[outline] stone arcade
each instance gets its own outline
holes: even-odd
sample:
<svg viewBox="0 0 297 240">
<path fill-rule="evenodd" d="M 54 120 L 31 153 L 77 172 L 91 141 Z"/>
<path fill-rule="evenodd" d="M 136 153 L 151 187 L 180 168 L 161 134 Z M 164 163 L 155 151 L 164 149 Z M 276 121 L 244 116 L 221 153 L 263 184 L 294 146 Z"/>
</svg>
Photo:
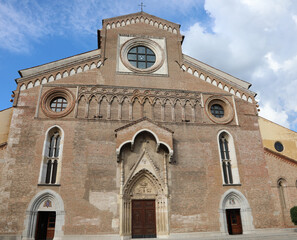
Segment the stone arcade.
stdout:
<svg viewBox="0 0 297 240">
<path fill-rule="evenodd" d="M 196 234 L 199 239 L 199 233 L 244 234 L 269 228 L 293 227 L 288 214 L 289 208 L 296 204 L 297 156 L 291 153 L 296 151 L 297 134 L 291 132 L 290 143 L 264 132 L 260 133 L 255 95 L 250 89 L 250 84 L 181 53 L 183 38 L 179 25 L 143 12 L 132 14 L 103 20 L 102 28 L 98 33 L 98 49 L 28 69 L 21 70 L 14 96 L 13 108 L 0 112 L 5 132 L 1 133 L 0 152 L 1 177 L 0 182 L 0 239 L 124 239 L 150 237 L 167 238 Z M 286 143 L 284 152 L 278 143 L 276 150 L 272 146 L 276 140 Z M 265 129 L 268 123 L 261 119 L 261 128 Z M 282 169 L 280 175 L 276 174 L 280 165 Z M 291 152 L 286 152 L 291 146 Z"/>
</svg>

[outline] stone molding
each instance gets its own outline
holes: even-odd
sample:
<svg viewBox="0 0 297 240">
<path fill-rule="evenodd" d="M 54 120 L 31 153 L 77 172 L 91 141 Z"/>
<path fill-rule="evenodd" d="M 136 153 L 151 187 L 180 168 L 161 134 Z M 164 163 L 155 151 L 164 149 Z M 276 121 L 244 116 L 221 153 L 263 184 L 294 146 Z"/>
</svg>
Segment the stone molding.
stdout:
<svg viewBox="0 0 297 240">
<path fill-rule="evenodd" d="M 125 67 L 129 69 L 131 71 L 137 73 L 145 73 L 147 74 L 152 73 L 156 71 L 161 68 L 164 63 L 165 59 L 165 55 L 164 51 L 160 45 L 156 42 L 151 39 L 147 38 L 137 37 L 139 38 L 133 38 L 125 42 L 121 47 L 120 52 L 120 56 L 121 60 Z M 155 53 L 156 61 L 151 67 L 142 69 L 132 66 L 127 57 L 129 50 L 134 47 L 138 46 L 140 45 L 145 46 L 149 48 Z"/>
<path fill-rule="evenodd" d="M 60 69 L 55 73 L 51 74 L 47 73 L 41 74 L 33 80 L 30 77 L 30 80 L 25 80 L 20 82 L 19 85 L 19 90 L 22 91 L 28 89 L 45 84 L 61 79 L 63 79 L 77 74 L 91 70 L 96 68 L 100 68 L 103 65 L 102 60 L 94 60 L 90 62 L 85 62 L 78 64 L 75 66 L 67 67 L 69 66 L 63 66 L 65 67 Z"/>
<path fill-rule="evenodd" d="M 100 86 L 78 86 L 78 96 L 76 102 L 75 118 L 81 118 L 106 119 L 111 120 L 111 105 L 116 103 L 118 114 L 115 120 L 122 120 L 123 105 L 129 104 L 128 109 L 125 110 L 129 116 L 129 120 L 137 120 L 142 117 L 146 116 L 154 121 L 158 121 L 165 122 L 165 109 L 167 106 L 166 114 L 168 110 L 167 118 L 171 118 L 170 122 L 176 122 L 176 116 L 180 122 L 196 122 L 197 111 L 201 114 L 201 110 L 197 110 L 197 109 L 202 107 L 202 93 L 200 92 L 176 90 L 150 89 L 127 87 L 122 87 Z M 134 106 L 139 103 L 141 107 L 139 117 L 135 118 L 133 117 L 134 111 Z M 90 104 L 96 104 L 96 114 L 90 115 Z M 152 115 L 145 115 L 143 108 L 148 104 Z M 83 108 L 84 110 L 83 117 L 77 110 Z M 107 104 L 106 109 L 102 109 L 101 104 Z M 106 118 L 101 115 L 101 111 L 107 114 Z M 156 117 L 153 113 L 154 111 L 158 111 Z M 175 109 L 179 107 L 179 111 Z M 161 118 L 159 120 L 155 117 Z"/>
<path fill-rule="evenodd" d="M 64 233 L 63 228 L 65 220 L 65 216 L 64 205 L 63 201 L 59 194 L 54 191 L 49 189 L 45 189 L 37 193 L 30 202 L 26 212 L 26 217 L 24 223 L 25 228 L 22 234 L 22 239 L 34 239 L 38 211 L 44 211 L 44 204 L 47 200 L 51 202 L 50 206 L 50 210 L 56 212 L 55 239 L 59 239 L 63 237 Z"/>
<path fill-rule="evenodd" d="M 73 109 L 75 105 L 74 94 L 66 88 L 52 88 L 43 94 L 41 101 L 41 108 L 44 114 L 49 117 L 52 118 L 59 118 L 67 116 Z M 52 100 L 57 97 L 62 97 L 66 99 L 67 101 L 67 105 L 66 109 L 60 112 L 55 112 L 51 110 L 50 105 Z"/>
<path fill-rule="evenodd" d="M 132 205 L 132 201 L 135 200 L 144 199 L 155 200 L 156 208 L 156 229 L 158 238 L 164 237 L 168 237 L 169 233 L 169 222 L 168 218 L 169 208 L 169 193 L 167 180 L 168 176 L 167 169 L 167 156 L 164 152 L 160 152 L 156 149 L 150 148 L 145 145 L 149 142 L 144 141 L 141 149 L 138 153 L 140 154 L 135 159 L 132 166 L 127 165 L 128 168 L 125 168 L 126 164 L 129 164 L 129 156 L 125 154 L 126 158 L 119 162 L 121 176 L 120 189 L 120 236 L 124 237 L 131 238 L 132 229 L 131 227 Z M 151 157 L 154 151 L 163 156 L 157 161 Z M 164 132 L 164 129 L 160 130 Z M 128 148 L 126 151 L 130 151 Z"/>
<path fill-rule="evenodd" d="M 163 20 L 154 16 L 142 12 L 140 13 L 123 16 L 120 18 L 116 18 L 104 19 L 103 22 L 103 26 L 108 30 L 117 28 L 122 27 L 133 24 L 142 23 L 150 25 L 157 28 L 171 33 L 176 34 L 179 32 L 179 27 L 177 24 L 169 22 L 170 21 Z"/>
<path fill-rule="evenodd" d="M 169 100 L 171 104 L 175 105 L 177 101 L 181 101 L 183 105 L 188 101 L 193 107 L 197 104 L 202 105 L 201 100 L 201 92 L 189 91 L 178 90 L 162 89 L 143 88 L 127 87 L 119 87 L 101 86 L 79 86 L 78 95 L 77 101 L 79 101 L 84 95 L 89 103 L 93 96 L 99 103 L 105 96 L 110 104 L 115 97 L 121 104 L 125 98 L 128 98 L 130 104 L 137 100 L 141 104 L 143 104 L 145 100 L 149 100 L 150 104 L 155 104 L 157 100 L 161 100 L 162 105 L 168 100 Z"/>
<path fill-rule="evenodd" d="M 268 155 L 270 155 L 276 157 L 281 160 L 286 162 L 294 166 L 297 166 L 297 160 L 290 158 L 284 155 L 274 151 L 268 148 L 264 147 L 264 153 Z"/>
<path fill-rule="evenodd" d="M 215 76 L 202 69 L 194 63 L 184 59 L 184 62 L 181 64 L 178 63 L 180 67 L 180 69 L 184 72 L 186 72 L 206 82 L 227 92 L 232 94 L 241 99 L 250 103 L 255 103 L 254 96 L 257 95 L 253 92 L 240 86 L 233 82 L 219 77 L 220 76 Z"/>
<path fill-rule="evenodd" d="M 211 121 L 218 124 L 226 124 L 232 121 L 234 117 L 234 112 L 232 104 L 225 98 L 221 96 L 212 96 L 208 97 L 205 103 L 205 108 L 206 114 Z M 224 110 L 224 115 L 222 118 L 218 118 L 212 115 L 211 110 L 210 110 L 212 105 L 215 105 L 213 104 L 218 104 L 222 106 Z"/>
<path fill-rule="evenodd" d="M 220 221 L 221 227 L 220 225 L 221 233 L 229 234 L 228 233 L 228 229 L 226 217 L 226 209 L 240 209 L 242 224 L 243 235 L 244 234 L 249 233 L 253 231 L 254 231 L 253 219 L 252 214 L 251 208 L 245 196 L 239 191 L 235 189 L 228 189 L 222 196 L 220 202 L 219 215 L 220 213 Z"/>
<path fill-rule="evenodd" d="M 121 148 L 125 145 L 129 143 L 131 144 L 131 149 L 133 149 L 135 140 L 137 136 L 138 135 L 143 132 L 147 132 L 151 133 L 154 137 L 157 144 L 157 148 L 156 150 L 157 152 L 161 144 L 165 146 L 168 150 L 169 160 L 169 162 L 171 162 L 173 154 L 173 132 L 166 129 L 162 128 L 155 124 L 151 121 L 147 121 L 145 117 L 142 121 L 137 121 L 136 123 L 125 128 L 121 128 L 120 130 L 115 130 L 117 134 L 116 137 L 116 150 L 118 162 L 120 162 L 120 158 Z"/>
</svg>

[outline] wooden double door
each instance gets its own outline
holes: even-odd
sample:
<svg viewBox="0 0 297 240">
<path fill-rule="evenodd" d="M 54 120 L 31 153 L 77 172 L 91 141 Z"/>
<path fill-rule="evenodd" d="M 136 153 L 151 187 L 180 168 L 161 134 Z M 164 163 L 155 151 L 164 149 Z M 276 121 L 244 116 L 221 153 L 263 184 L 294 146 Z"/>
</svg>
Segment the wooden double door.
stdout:
<svg viewBox="0 0 297 240">
<path fill-rule="evenodd" d="M 155 204 L 155 200 L 133 200 L 132 203 L 132 238 L 155 238 L 156 236 L 156 215 Z"/>
<path fill-rule="evenodd" d="M 35 236 L 35 240 L 51 240 L 54 238 L 55 226 L 56 216 L 56 212 L 38 212 L 37 219 L 36 231 Z"/>
<path fill-rule="evenodd" d="M 229 234 L 233 235 L 234 234 L 242 234 L 242 224 L 241 220 L 240 209 L 226 209 L 226 219 L 227 217 L 228 230 Z"/>
</svg>

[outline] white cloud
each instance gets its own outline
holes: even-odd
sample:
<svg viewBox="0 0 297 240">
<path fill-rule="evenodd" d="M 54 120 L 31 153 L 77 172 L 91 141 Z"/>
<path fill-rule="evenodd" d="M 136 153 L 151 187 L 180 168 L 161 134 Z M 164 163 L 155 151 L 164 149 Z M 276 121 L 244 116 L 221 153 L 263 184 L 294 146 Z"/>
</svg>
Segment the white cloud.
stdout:
<svg viewBox="0 0 297 240">
<path fill-rule="evenodd" d="M 188 29 L 184 33 L 186 37 L 183 48 L 186 53 L 192 56 L 244 80 L 251 82 L 253 86 L 251 90 L 256 91 L 261 96 L 260 106 L 266 117 L 270 119 L 286 126 L 294 127 L 294 123 L 288 116 L 292 116 L 297 114 L 296 98 L 297 80 L 297 43 L 295 45 L 297 33 L 296 23 L 297 9 L 297 2 L 293 0 L 263 0 L 259 1 L 249 0 L 231 0 L 227 1 L 213 0 L 205 0 L 205 8 L 214 20 L 214 24 L 212 30 L 212 34 L 206 32 L 198 23 L 194 24 Z"/>
<path fill-rule="evenodd" d="M 265 57 L 269 66 L 269 68 L 273 70 L 275 72 L 277 72 L 281 67 L 279 63 L 274 60 L 272 55 L 274 55 L 270 52 L 266 54 Z"/>
<path fill-rule="evenodd" d="M 183 46 L 184 52 L 211 65 L 253 84 L 252 90 L 258 93 L 261 97 L 260 105 L 262 109 L 270 109 L 270 115 L 274 116 L 272 112 L 286 114 L 290 116 L 297 116 L 296 92 L 297 86 L 297 46 L 296 42 L 297 30 L 297 2 L 293 0 L 230 0 L 226 1 L 216 0 L 205 0 L 204 7 L 207 12 L 201 15 L 203 0 L 152 0 L 148 3 L 144 1 L 147 6 L 144 10 L 177 23 L 181 20 L 188 28 L 182 32 L 186 36 Z M 0 48 L 18 52 L 29 52 L 36 42 L 41 41 L 46 37 L 52 35 L 59 35 L 88 36 L 96 34 L 96 29 L 100 27 L 102 19 L 140 11 L 139 3 L 134 0 L 123 1 L 119 0 L 110 1 L 94 0 L 86 1 L 82 0 L 64 1 L 59 0 L 45 1 L 32 0 L 28 1 L 2 0 L 0 4 Z M 213 20 L 206 30 L 204 19 L 208 14 Z M 289 117 L 289 122 L 294 125 L 293 120 Z"/>
<path fill-rule="evenodd" d="M 285 127 L 289 128 L 290 126 L 290 124 L 288 120 L 288 116 L 286 112 L 284 110 L 278 111 L 271 107 L 270 103 L 267 103 L 263 105 L 260 110 L 259 115 L 272 121 Z"/>
</svg>

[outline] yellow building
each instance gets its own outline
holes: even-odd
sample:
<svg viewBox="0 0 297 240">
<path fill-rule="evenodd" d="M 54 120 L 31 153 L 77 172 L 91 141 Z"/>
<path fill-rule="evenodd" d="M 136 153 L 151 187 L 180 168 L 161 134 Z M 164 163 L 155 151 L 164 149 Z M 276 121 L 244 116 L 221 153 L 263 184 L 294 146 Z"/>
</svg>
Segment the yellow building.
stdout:
<svg viewBox="0 0 297 240">
<path fill-rule="evenodd" d="M 0 148 L 5 146 L 7 142 L 10 126 L 11 119 L 13 110 L 13 108 L 10 108 L 0 111 L 0 144 Z"/>
<path fill-rule="evenodd" d="M 291 130 L 265 119 L 260 117 L 259 120 L 259 124 L 264 150 L 265 157 L 267 164 L 276 211 L 275 214 L 281 216 L 278 220 L 280 225 L 287 226 L 291 224 L 290 214 L 289 212 L 290 208 L 297 205 L 296 198 L 297 200 L 297 133 Z"/>
</svg>

